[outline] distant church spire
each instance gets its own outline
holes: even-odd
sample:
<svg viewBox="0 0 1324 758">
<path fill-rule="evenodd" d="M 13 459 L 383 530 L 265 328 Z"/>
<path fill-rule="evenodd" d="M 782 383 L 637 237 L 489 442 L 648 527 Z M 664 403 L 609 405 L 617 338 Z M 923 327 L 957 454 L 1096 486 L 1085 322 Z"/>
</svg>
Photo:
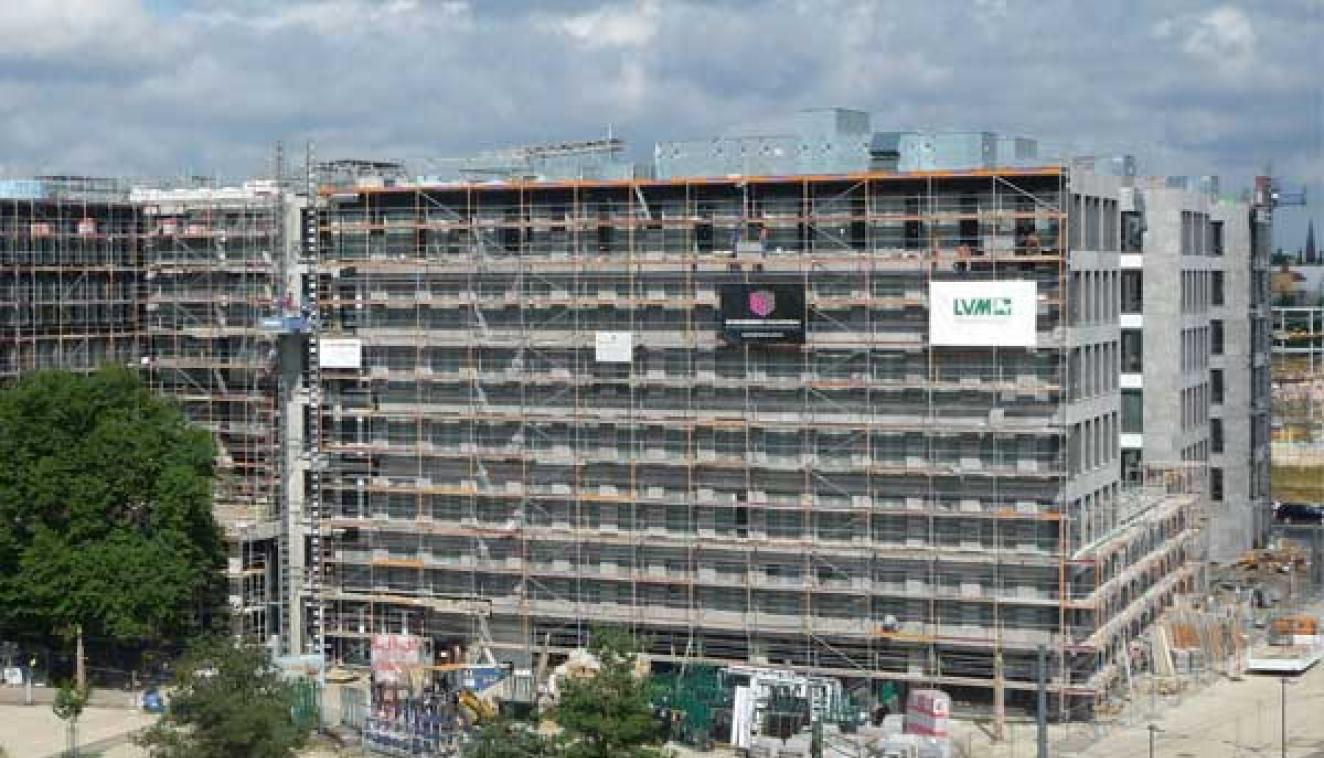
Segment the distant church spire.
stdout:
<svg viewBox="0 0 1324 758">
<path fill-rule="evenodd" d="M 1314 264 L 1318 262 L 1314 233 L 1313 220 L 1309 221 L 1307 237 L 1305 244 L 1305 262 Z"/>
</svg>

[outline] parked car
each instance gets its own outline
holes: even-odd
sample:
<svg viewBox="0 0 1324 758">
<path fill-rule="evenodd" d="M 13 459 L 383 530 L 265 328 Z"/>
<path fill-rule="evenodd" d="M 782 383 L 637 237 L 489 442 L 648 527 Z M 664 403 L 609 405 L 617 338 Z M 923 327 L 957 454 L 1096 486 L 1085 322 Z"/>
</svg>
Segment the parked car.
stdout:
<svg viewBox="0 0 1324 758">
<path fill-rule="evenodd" d="M 1319 524 L 1324 523 L 1324 509 L 1315 504 L 1288 502 L 1275 502 L 1273 507 L 1275 520 L 1290 524 Z"/>
<path fill-rule="evenodd" d="M 143 710 L 149 713 L 157 714 L 164 713 L 166 709 L 166 703 L 163 695 L 157 687 L 150 687 L 143 693 L 142 702 Z"/>
</svg>

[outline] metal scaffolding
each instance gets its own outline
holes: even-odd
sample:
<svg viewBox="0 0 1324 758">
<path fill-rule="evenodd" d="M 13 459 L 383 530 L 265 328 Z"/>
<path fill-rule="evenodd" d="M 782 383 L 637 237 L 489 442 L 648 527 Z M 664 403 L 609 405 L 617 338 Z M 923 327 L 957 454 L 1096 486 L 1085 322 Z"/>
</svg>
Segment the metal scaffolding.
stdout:
<svg viewBox="0 0 1324 758">
<path fill-rule="evenodd" d="M 138 308 L 139 259 L 138 210 L 122 196 L 108 190 L 100 181 L 49 178 L 26 183 L 17 197 L 0 197 L 0 381 L 34 370 L 52 368 L 87 371 L 104 364 L 129 365 L 136 361 L 139 329 Z"/>
<path fill-rule="evenodd" d="M 1321 375 L 1324 371 L 1324 307 L 1313 305 L 1277 305 L 1272 308 L 1273 329 L 1272 365 L 1273 379 L 1281 390 L 1274 395 L 1274 416 L 1281 423 L 1274 433 L 1275 443 L 1283 443 L 1275 453 L 1285 463 L 1290 461 L 1289 450 L 1301 443 L 1307 450 L 1320 440 L 1321 392 L 1324 386 Z M 1324 460 L 1324 456 L 1317 455 L 1310 463 L 1316 464 Z"/>
<path fill-rule="evenodd" d="M 1116 334 L 1084 343 L 1074 326 L 1106 323 L 1117 291 L 1116 267 L 1070 260 L 1068 252 L 1105 233 L 1077 208 L 1063 168 L 655 181 L 537 182 L 326 189 L 311 242 L 320 327 L 310 349 L 310 439 L 314 455 L 311 637 L 343 663 L 364 663 L 371 633 L 409 631 L 443 639 L 488 638 L 497 648 L 566 650 L 581 644 L 591 622 L 617 622 L 640 633 L 657 659 L 785 664 L 840 676 L 929 683 L 981 698 L 993 687 L 997 652 L 1012 701 L 1035 688 L 1035 651 L 1041 643 L 1056 651 L 1052 687 L 1064 709 L 1099 696 L 1126 641 L 1196 575 L 1200 497 L 1191 490 L 1121 494 L 1117 478 L 1116 384 L 1081 375 L 1082 349 L 1116 362 Z M 1032 279 L 1038 290 L 1038 348 L 933 348 L 927 341 L 928 292 L 932 281 Z M 782 283 L 803 288 L 809 333 L 802 345 L 729 345 L 719 336 L 719 289 L 730 283 Z M 600 362 L 594 341 L 602 332 L 632 335 L 628 363 Z M 363 351 L 350 366 L 323 360 L 332 342 Z"/>
<path fill-rule="evenodd" d="M 264 641 L 279 622 L 268 618 L 269 604 L 275 601 L 278 566 L 274 548 L 279 525 L 281 438 L 277 390 L 277 334 L 264 328 L 263 318 L 280 311 L 283 295 L 280 277 L 283 239 L 282 201 L 272 187 L 260 185 L 226 189 L 141 189 L 135 192 L 144 212 L 145 361 L 153 388 L 176 399 L 191 420 L 212 432 L 217 446 L 215 512 L 229 543 L 230 602 L 235 615 L 234 632 Z"/>
</svg>

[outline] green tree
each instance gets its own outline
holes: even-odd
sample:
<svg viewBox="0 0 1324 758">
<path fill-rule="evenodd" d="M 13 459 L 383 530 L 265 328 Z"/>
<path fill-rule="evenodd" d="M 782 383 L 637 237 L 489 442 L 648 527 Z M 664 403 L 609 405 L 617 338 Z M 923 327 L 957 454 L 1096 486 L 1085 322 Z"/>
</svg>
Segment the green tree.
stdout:
<svg viewBox="0 0 1324 758">
<path fill-rule="evenodd" d="M 483 727 L 463 749 L 462 754 L 465 758 L 559 758 L 561 754 L 555 741 L 537 732 L 528 725 L 505 719 L 500 719 Z"/>
<path fill-rule="evenodd" d="M 263 647 L 252 645 L 241 645 L 219 638 L 195 643 L 176 671 L 176 691 L 171 695 L 167 714 L 137 741 L 154 758 L 286 758 L 293 755 L 307 740 L 309 729 L 299 724 L 294 715 L 295 687 L 283 679 Z"/>
<path fill-rule="evenodd" d="M 552 715 L 562 730 L 562 753 L 569 758 L 658 758 L 666 754 L 655 746 L 659 741 L 659 730 L 651 709 L 648 677 L 638 675 L 639 648 L 633 637 L 618 628 L 597 628 L 592 633 L 590 650 L 602 665 L 595 677 L 567 680 Z"/>
<path fill-rule="evenodd" d="M 88 697 L 88 692 L 79 689 L 72 684 L 65 684 L 58 691 L 52 705 L 52 709 L 57 718 L 66 722 L 67 753 L 71 755 L 77 755 L 77 723 L 85 707 Z"/>
<path fill-rule="evenodd" d="M 34 373 L 0 392 L 0 597 L 0 633 L 41 639 L 68 635 L 81 623 L 95 652 L 98 645 L 114 644 L 139 648 L 182 639 L 203 621 L 219 620 L 224 598 L 224 545 L 211 511 L 212 472 L 215 449 L 209 432 L 190 425 L 177 407 L 153 394 L 131 370 L 113 367 L 88 376 L 52 371 Z"/>
</svg>

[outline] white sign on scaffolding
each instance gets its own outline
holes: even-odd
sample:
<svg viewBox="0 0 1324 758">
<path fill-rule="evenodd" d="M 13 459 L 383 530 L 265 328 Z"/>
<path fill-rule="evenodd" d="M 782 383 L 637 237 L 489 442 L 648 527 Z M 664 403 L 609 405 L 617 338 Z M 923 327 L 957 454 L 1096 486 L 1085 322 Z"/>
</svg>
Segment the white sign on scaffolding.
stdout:
<svg viewBox="0 0 1324 758">
<path fill-rule="evenodd" d="M 633 347 L 632 332 L 603 332 L 596 332 L 595 353 L 595 361 L 601 363 L 631 363 L 633 355 Z"/>
<path fill-rule="evenodd" d="M 319 368 L 352 368 L 356 369 L 362 367 L 362 341 L 357 339 L 321 339 L 319 345 Z"/>
</svg>

